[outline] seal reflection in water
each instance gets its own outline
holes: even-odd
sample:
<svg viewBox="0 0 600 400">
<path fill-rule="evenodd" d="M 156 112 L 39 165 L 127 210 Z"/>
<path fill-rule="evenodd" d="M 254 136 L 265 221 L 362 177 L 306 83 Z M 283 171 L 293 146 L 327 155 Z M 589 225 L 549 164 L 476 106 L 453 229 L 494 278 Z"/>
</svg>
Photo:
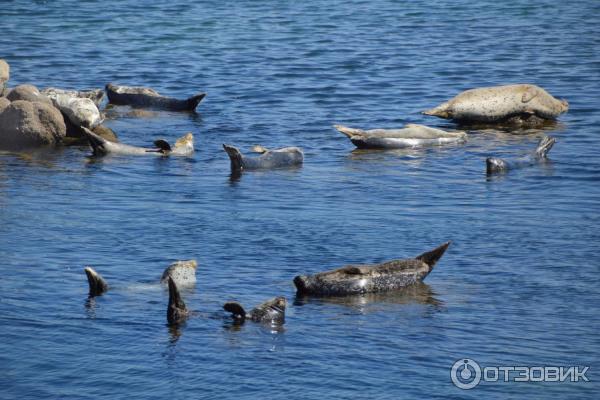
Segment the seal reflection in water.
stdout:
<svg viewBox="0 0 600 400">
<path fill-rule="evenodd" d="M 440 246 L 413 259 L 395 260 L 373 265 L 349 265 L 335 270 L 318 273 L 314 275 L 302 275 L 294 277 L 294 283 L 297 289 L 297 295 L 334 296 L 342 296 L 391 291 L 400 289 L 423 280 L 432 270 L 434 266 L 443 255 L 451 242 L 446 242 Z"/>
<path fill-rule="evenodd" d="M 521 168 L 537 164 L 546 160 L 547 158 L 547 154 L 551 149 L 556 141 L 553 137 L 544 136 L 540 141 L 536 149 L 533 153 L 523 157 L 512 160 L 506 160 L 504 159 L 491 157 L 486 159 L 486 171 L 488 175 L 507 172 L 508 170 Z"/>
<path fill-rule="evenodd" d="M 257 306 L 248 313 L 245 310 L 241 304 L 237 302 L 228 302 L 223 305 L 224 310 L 231 313 L 233 318 L 239 323 L 243 323 L 247 319 L 255 322 L 276 325 L 283 325 L 285 322 L 285 317 L 286 301 L 285 297 L 280 296 L 271 299 Z"/>
</svg>

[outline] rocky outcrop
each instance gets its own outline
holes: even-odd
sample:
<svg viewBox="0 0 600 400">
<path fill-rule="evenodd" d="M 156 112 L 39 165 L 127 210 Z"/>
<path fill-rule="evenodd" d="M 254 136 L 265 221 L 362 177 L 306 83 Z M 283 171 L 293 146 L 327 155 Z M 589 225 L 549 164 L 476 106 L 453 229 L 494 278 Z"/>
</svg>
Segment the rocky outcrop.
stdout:
<svg viewBox="0 0 600 400">
<path fill-rule="evenodd" d="M 39 102 L 48 104 L 52 104 L 51 100 L 45 95 L 41 93 L 35 86 L 31 85 L 20 85 L 11 89 L 6 98 L 12 102 L 20 100 L 31 102 Z"/>
<path fill-rule="evenodd" d="M 43 102 L 32 102 L 21 100 L 16 100 L 7 105 L 4 101 L 0 103 L 0 148 L 5 149 L 15 149 L 60 143 L 66 134 L 66 127 L 61 112 L 51 105 Z M 2 104 L 5 104 L 3 109 Z"/>
</svg>

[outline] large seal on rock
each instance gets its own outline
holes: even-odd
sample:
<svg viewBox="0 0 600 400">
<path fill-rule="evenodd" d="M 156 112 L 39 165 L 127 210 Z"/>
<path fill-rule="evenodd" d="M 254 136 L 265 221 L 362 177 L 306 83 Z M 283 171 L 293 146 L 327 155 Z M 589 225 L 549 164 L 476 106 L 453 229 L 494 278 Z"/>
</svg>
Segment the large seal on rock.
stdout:
<svg viewBox="0 0 600 400">
<path fill-rule="evenodd" d="M 401 129 L 378 129 L 366 130 L 351 128 L 340 125 L 334 125 L 334 128 L 348 137 L 356 147 L 361 148 L 390 149 L 421 147 L 428 146 L 436 146 L 454 143 L 461 143 L 466 141 L 466 132 L 448 132 L 422 125 L 414 124 L 407 124 Z"/>
<path fill-rule="evenodd" d="M 96 105 L 92 100 L 88 98 L 74 97 L 69 94 L 54 93 L 49 96 L 53 104 L 57 108 L 76 126 L 81 127 L 94 128 L 102 122 L 102 118 Z"/>
<path fill-rule="evenodd" d="M 302 275 L 294 277 L 294 281 L 298 295 L 333 296 L 340 296 L 393 291 L 421 281 L 430 273 L 437 262 L 443 255 L 450 243 L 448 242 L 432 250 L 412 259 L 395 260 L 373 265 L 349 265 L 335 270 L 318 273 L 314 275 Z"/>
<path fill-rule="evenodd" d="M 247 319 L 256 322 L 274 325 L 281 325 L 285 323 L 285 317 L 286 301 L 285 297 L 280 296 L 271 299 L 257 306 L 247 313 L 240 303 L 236 302 L 228 302 L 223 305 L 224 310 L 230 312 L 237 323 L 242 323 Z"/>
<path fill-rule="evenodd" d="M 106 85 L 106 90 L 110 104 L 119 105 L 128 105 L 136 107 L 144 107 L 174 111 L 193 111 L 207 94 L 199 93 L 187 99 L 177 99 L 160 95 L 159 93 L 152 89 L 143 87 L 138 87 L 118 86 L 110 83 Z"/>
<path fill-rule="evenodd" d="M 491 174 L 507 172 L 508 170 L 521 168 L 533 165 L 545 161 L 547 157 L 547 154 L 551 149 L 556 141 L 553 137 L 544 136 L 540 141 L 536 149 L 533 153 L 523 157 L 511 160 L 507 160 L 499 158 L 491 157 L 486 159 L 486 171 L 488 175 Z"/>
<path fill-rule="evenodd" d="M 252 170 L 282 168 L 297 166 L 303 163 L 304 156 L 302 150 L 297 147 L 287 147 L 274 150 L 268 150 L 261 146 L 255 146 L 256 152 L 263 153 L 257 157 L 251 157 L 242 155 L 238 148 L 223 143 L 223 147 L 230 159 L 232 172 L 239 172 L 243 170 Z"/>
<path fill-rule="evenodd" d="M 85 90 L 81 91 L 75 90 L 62 89 L 50 87 L 42 90 L 41 93 L 49 97 L 57 95 L 67 95 L 71 97 L 82 98 L 87 98 L 93 101 L 96 106 L 99 107 L 102 101 L 105 96 L 105 91 L 102 89 L 97 89 Z"/>
<path fill-rule="evenodd" d="M 182 156 L 190 156 L 194 151 L 194 142 L 192 133 L 188 133 L 177 140 L 173 147 L 166 141 L 161 139 L 154 141 L 155 148 L 148 148 L 138 147 L 110 141 L 100 136 L 86 128 L 82 128 L 86 135 L 93 152 L 94 156 L 102 156 L 111 154 L 120 155 L 150 155 L 167 156 L 171 155 Z"/>
<path fill-rule="evenodd" d="M 559 115 L 568 111 L 568 102 L 564 100 L 559 100 L 555 98 L 542 88 L 532 84 L 517 84 L 510 85 L 480 88 L 465 91 L 448 101 L 432 109 L 423 111 L 423 114 L 454 120 L 465 123 L 481 122 L 486 123 L 504 122 L 508 120 L 520 119 L 525 120 L 532 116 L 543 120 L 556 119 Z"/>
</svg>

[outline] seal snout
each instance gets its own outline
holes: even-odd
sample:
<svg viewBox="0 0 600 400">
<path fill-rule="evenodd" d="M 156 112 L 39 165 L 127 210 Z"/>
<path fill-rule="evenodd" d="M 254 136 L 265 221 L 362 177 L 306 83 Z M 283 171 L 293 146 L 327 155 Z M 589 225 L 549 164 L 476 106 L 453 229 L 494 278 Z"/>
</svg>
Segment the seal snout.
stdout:
<svg viewBox="0 0 600 400">
<path fill-rule="evenodd" d="M 491 174 L 503 171 L 507 169 L 507 166 L 505 161 L 501 159 L 491 157 L 486 159 L 486 170 L 487 174 Z"/>
<path fill-rule="evenodd" d="M 293 281 L 297 289 L 297 294 L 302 294 L 307 292 L 306 277 L 301 275 L 299 275 L 295 277 Z"/>
</svg>

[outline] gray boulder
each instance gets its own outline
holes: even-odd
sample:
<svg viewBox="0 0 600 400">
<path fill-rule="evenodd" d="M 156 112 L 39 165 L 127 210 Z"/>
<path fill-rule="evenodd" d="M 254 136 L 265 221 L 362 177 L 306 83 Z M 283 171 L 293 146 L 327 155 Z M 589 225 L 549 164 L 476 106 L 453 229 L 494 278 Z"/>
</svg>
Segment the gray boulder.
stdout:
<svg viewBox="0 0 600 400">
<path fill-rule="evenodd" d="M 12 88 L 6 97 L 12 102 L 15 101 L 22 100 L 30 102 L 39 102 L 48 104 L 52 104 L 51 100 L 45 95 L 40 92 L 35 86 L 31 85 L 19 85 L 18 87 Z"/>
<path fill-rule="evenodd" d="M 10 69 L 9 65 L 5 60 L 1 59 L 0 60 L 0 96 L 2 95 L 6 86 L 6 82 L 9 80 L 10 74 L 9 75 Z"/>
<path fill-rule="evenodd" d="M 9 105 L 12 103 L 7 99 L 3 97 L 0 97 L 0 113 Z"/>
<path fill-rule="evenodd" d="M 50 104 L 39 102 L 30 102 L 21 100 L 17 100 L 1 109 L 0 114 L 0 148 L 5 149 L 14 149 L 55 144 L 61 142 L 66 133 L 66 129 L 62 114 Z"/>
</svg>

